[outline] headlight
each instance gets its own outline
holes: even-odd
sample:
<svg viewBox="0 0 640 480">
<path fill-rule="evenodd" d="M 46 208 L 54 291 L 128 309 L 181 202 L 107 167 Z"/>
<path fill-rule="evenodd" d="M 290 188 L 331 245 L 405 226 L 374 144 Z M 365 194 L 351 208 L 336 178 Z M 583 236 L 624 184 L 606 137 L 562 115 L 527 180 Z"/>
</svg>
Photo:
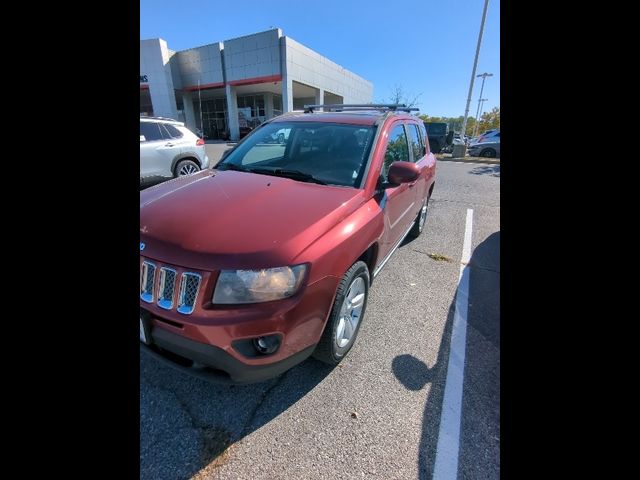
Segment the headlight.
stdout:
<svg viewBox="0 0 640 480">
<path fill-rule="evenodd" d="M 263 302 L 286 298 L 295 294 L 299 289 L 307 269 L 307 265 L 299 265 L 291 267 L 281 267 L 258 270 L 222 270 L 216 284 L 212 301 L 216 304 L 235 304 Z"/>
</svg>

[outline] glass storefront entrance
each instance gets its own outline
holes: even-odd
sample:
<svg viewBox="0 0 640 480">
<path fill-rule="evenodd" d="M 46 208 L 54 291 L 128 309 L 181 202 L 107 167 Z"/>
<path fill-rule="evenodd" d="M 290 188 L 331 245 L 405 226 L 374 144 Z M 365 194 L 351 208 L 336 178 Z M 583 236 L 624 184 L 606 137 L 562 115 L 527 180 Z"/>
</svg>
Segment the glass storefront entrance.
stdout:
<svg viewBox="0 0 640 480">
<path fill-rule="evenodd" d="M 226 140 L 229 138 L 228 123 L 228 116 L 225 97 L 201 100 L 202 108 L 202 125 L 201 127 L 200 102 L 197 98 L 193 100 L 195 118 L 197 127 L 202 129 L 206 139 L 221 139 Z M 265 98 L 264 94 L 258 94 L 254 95 L 237 95 L 237 105 L 239 114 L 240 134 L 241 138 L 266 120 Z M 282 114 L 282 101 L 280 95 L 274 95 L 274 116 Z"/>
<path fill-rule="evenodd" d="M 210 139 L 226 139 L 228 134 L 227 129 L 227 122 L 226 99 L 224 97 L 206 100 L 202 100 L 202 126 L 201 123 L 199 100 L 194 100 L 194 110 L 196 119 L 196 123 L 203 131 L 205 138 Z"/>
<path fill-rule="evenodd" d="M 140 89 L 140 116 L 153 116 L 153 109 L 149 89 Z"/>
</svg>

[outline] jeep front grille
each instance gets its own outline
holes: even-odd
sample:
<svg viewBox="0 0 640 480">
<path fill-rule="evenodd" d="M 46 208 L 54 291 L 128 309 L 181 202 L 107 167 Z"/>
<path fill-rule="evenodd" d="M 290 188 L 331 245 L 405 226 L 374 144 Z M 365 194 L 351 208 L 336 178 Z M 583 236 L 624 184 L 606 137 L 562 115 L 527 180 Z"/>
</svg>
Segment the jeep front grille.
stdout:
<svg viewBox="0 0 640 480">
<path fill-rule="evenodd" d="M 179 295 L 177 312 L 184 314 L 189 314 L 193 312 L 197 295 L 201 280 L 201 276 L 194 273 L 187 272 L 182 274 Z"/>
<path fill-rule="evenodd" d="M 153 303 L 154 297 L 154 285 L 156 266 L 152 263 L 145 260 L 142 264 L 141 274 L 140 289 L 140 298 L 144 301 L 148 303 Z"/>
<path fill-rule="evenodd" d="M 173 303 L 176 275 L 176 271 L 167 267 L 162 267 L 160 270 L 160 278 L 158 292 L 158 299 L 157 303 L 159 307 L 169 310 L 169 309 L 173 308 Z"/>
</svg>

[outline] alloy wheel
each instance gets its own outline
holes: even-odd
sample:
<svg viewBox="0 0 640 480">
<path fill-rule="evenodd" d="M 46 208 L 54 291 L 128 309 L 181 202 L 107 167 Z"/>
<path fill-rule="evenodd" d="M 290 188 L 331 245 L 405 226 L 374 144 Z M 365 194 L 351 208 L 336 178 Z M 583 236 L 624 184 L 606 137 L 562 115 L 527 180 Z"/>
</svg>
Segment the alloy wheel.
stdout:
<svg viewBox="0 0 640 480">
<path fill-rule="evenodd" d="M 335 341 L 338 348 L 342 349 L 348 346 L 353 339 L 362 315 L 365 299 L 366 292 L 364 279 L 358 276 L 351 284 L 343 300 L 340 312 L 340 315 L 335 335 Z"/>
</svg>

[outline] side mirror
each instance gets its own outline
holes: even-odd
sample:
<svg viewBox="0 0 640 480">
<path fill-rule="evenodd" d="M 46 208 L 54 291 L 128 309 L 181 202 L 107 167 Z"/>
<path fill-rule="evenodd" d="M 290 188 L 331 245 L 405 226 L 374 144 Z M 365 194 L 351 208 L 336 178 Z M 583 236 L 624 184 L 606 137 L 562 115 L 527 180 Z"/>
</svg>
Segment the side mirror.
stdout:
<svg viewBox="0 0 640 480">
<path fill-rule="evenodd" d="M 140 142 L 142 142 L 146 141 L 146 137 L 144 135 L 140 135 Z"/>
<path fill-rule="evenodd" d="M 415 163 L 404 161 L 397 161 L 392 163 L 387 174 L 388 182 L 389 186 L 396 186 L 405 183 L 409 183 L 414 181 L 419 177 L 420 171 L 419 166 Z"/>
</svg>

